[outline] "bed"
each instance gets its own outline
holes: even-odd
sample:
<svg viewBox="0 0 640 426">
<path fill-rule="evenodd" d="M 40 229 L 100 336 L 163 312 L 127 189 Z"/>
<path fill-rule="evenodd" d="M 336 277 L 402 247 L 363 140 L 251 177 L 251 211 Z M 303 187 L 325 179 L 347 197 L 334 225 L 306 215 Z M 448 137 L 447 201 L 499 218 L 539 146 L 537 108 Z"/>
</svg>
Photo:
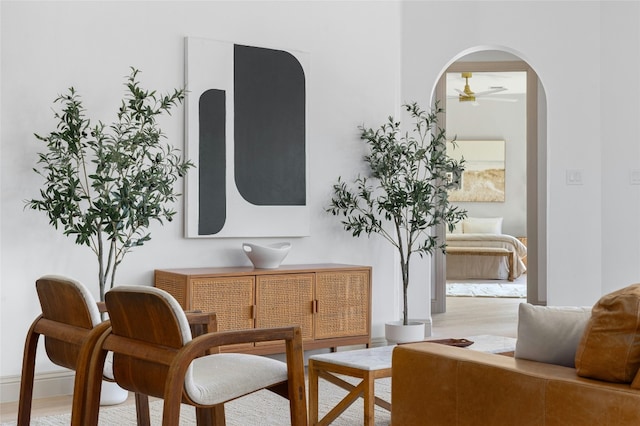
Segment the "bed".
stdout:
<svg viewBox="0 0 640 426">
<path fill-rule="evenodd" d="M 449 253 L 446 260 L 446 280 L 465 279 L 481 279 L 512 280 L 516 279 L 526 272 L 526 266 L 523 260 L 527 254 L 527 248 L 519 239 L 507 234 L 502 234 L 502 218 L 466 218 L 456 230 L 446 235 L 447 249 Z"/>
</svg>

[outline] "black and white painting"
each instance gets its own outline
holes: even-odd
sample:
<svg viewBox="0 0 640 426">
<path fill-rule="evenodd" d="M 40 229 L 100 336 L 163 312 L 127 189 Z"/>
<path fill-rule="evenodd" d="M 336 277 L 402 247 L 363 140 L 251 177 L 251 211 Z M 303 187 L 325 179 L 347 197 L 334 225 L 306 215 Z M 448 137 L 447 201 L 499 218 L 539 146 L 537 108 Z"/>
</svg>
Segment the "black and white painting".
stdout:
<svg viewBox="0 0 640 426">
<path fill-rule="evenodd" d="M 187 37 L 186 42 L 186 126 L 187 156 L 198 166 L 189 171 L 186 182 L 186 200 L 187 204 L 186 237 L 284 237 L 309 235 L 309 215 L 307 203 L 306 119 L 306 71 L 308 59 L 306 53 Z"/>
</svg>

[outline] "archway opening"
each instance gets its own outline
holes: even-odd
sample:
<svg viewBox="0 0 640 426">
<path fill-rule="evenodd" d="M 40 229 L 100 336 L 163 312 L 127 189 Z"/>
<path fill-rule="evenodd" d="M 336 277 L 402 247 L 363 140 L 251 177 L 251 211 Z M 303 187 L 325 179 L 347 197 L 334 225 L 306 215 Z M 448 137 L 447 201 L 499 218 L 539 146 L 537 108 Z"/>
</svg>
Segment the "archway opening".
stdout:
<svg viewBox="0 0 640 426">
<path fill-rule="evenodd" d="M 546 97 L 538 76 L 531 66 L 518 54 L 502 48 L 484 48 L 478 47 L 461 53 L 444 67 L 431 99 L 446 107 L 441 120 L 450 138 L 454 136 L 471 146 L 500 146 L 493 157 L 503 162 L 497 168 L 502 170 L 502 186 L 496 199 L 483 198 L 480 190 L 468 190 L 454 202 L 469 211 L 469 217 L 503 217 L 504 233 L 526 243 L 526 298 L 529 303 L 546 304 L 546 263 L 546 195 L 547 191 L 546 176 Z M 432 283 L 432 313 L 446 312 L 447 257 L 439 253 L 434 256 Z M 474 99 L 466 98 L 469 91 L 481 94 Z M 471 141 L 494 141 L 493 145 L 485 143 L 473 145 Z M 443 239 L 446 233 L 443 226 L 438 232 Z M 479 159 L 487 161 L 487 151 Z"/>
</svg>

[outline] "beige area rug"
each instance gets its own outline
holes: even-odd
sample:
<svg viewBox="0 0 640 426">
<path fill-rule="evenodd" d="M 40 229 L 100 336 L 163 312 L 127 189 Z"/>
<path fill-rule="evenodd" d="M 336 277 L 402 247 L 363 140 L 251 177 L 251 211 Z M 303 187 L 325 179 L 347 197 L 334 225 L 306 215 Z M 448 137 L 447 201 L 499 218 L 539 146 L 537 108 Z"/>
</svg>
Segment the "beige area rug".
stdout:
<svg viewBox="0 0 640 426">
<path fill-rule="evenodd" d="M 494 297 L 517 298 L 526 298 L 527 292 L 526 276 L 522 276 L 513 282 L 498 280 L 471 280 L 447 281 L 446 286 L 446 296 L 457 297 Z"/>
<path fill-rule="evenodd" d="M 290 425 L 288 401 L 268 391 L 261 391 L 225 404 L 227 426 L 271 426 Z M 100 411 L 99 426 L 121 426 L 136 425 L 135 407 L 132 403 L 120 406 L 102 407 Z M 324 415 L 332 408 L 346 395 L 346 391 L 321 379 L 319 394 L 320 416 Z M 331 424 L 336 426 L 343 425 L 363 425 L 363 402 L 361 397 L 339 417 Z M 65 414 L 32 419 L 31 426 L 68 426 L 70 422 L 70 414 Z M 390 402 L 391 380 L 388 378 L 376 380 L 376 395 Z M 182 405 L 180 425 L 195 425 L 195 411 L 191 406 Z M 152 426 L 161 425 L 162 407 L 162 401 L 156 400 L 150 404 Z M 381 407 L 375 406 L 375 426 L 388 426 L 390 422 L 390 413 Z M 17 422 L 9 422 L 0 424 L 0 426 L 15 426 Z M 353 383 L 352 378 L 345 378 Z"/>
</svg>

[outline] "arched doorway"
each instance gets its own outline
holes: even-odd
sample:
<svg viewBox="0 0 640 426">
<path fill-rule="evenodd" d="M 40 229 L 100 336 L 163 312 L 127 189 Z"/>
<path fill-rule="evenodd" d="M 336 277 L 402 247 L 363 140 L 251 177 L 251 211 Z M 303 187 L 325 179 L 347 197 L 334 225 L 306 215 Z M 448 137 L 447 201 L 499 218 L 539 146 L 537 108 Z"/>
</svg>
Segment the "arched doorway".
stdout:
<svg viewBox="0 0 640 426">
<path fill-rule="evenodd" d="M 527 256 L 527 302 L 535 304 L 546 304 L 547 267 L 546 206 L 547 183 L 546 178 L 547 161 L 546 150 L 546 97 L 537 75 L 529 65 L 518 56 L 501 50 L 482 50 L 462 55 L 443 71 L 435 90 L 434 98 L 444 105 L 446 98 L 446 73 L 479 72 L 526 72 L 526 218 Z M 446 312 L 446 256 L 439 252 L 434 255 L 434 264 L 432 270 L 432 298 L 431 309 L 432 313 Z M 440 237 L 444 238 L 445 230 L 443 226 L 437 230 Z M 446 123 L 446 116 L 442 116 L 439 123 Z"/>
</svg>

